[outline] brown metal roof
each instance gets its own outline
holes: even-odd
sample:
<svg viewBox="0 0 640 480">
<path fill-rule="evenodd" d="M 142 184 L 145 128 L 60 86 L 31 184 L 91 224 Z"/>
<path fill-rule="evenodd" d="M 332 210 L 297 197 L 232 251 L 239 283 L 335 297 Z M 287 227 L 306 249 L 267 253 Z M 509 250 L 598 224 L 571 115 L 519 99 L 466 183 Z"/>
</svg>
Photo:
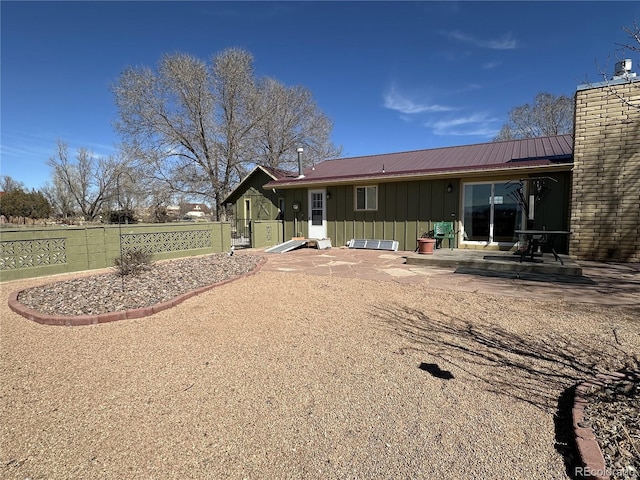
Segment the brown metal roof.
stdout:
<svg viewBox="0 0 640 480">
<path fill-rule="evenodd" d="M 573 151 L 573 136 L 568 134 L 556 136 L 497 142 L 376 155 L 327 160 L 305 170 L 303 178 L 283 178 L 268 183 L 265 187 L 271 188 L 352 180 L 365 179 L 381 179 L 406 176 L 413 176 L 473 170 L 489 170 L 548 165 L 556 163 L 567 163 L 572 161 Z"/>
<path fill-rule="evenodd" d="M 260 165 L 257 167 L 260 168 L 273 178 L 276 179 L 281 179 L 287 177 L 294 177 L 297 175 L 293 172 L 268 166 Z"/>
</svg>

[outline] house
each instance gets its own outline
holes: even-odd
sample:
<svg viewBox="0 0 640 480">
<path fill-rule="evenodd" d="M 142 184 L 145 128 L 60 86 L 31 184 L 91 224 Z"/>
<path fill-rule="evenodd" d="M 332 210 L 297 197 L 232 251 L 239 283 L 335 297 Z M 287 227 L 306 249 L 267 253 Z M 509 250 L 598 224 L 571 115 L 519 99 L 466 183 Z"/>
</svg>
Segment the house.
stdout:
<svg viewBox="0 0 640 480">
<path fill-rule="evenodd" d="M 202 219 L 211 214 L 211 209 L 206 204 L 200 203 L 181 203 L 178 205 L 170 205 L 166 207 L 166 213 L 170 218 L 177 219 L 183 218 L 188 219 Z"/>
<path fill-rule="evenodd" d="M 166 208 L 166 213 L 168 217 L 174 219 L 178 219 L 180 216 L 180 206 L 178 205 L 168 205 Z"/>
<path fill-rule="evenodd" d="M 344 245 L 352 239 L 397 240 L 400 250 L 414 251 L 418 237 L 432 229 L 435 222 L 454 221 L 454 247 L 462 248 L 511 250 L 517 248 L 518 229 L 555 230 L 571 233 L 554 238 L 553 246 L 558 253 L 566 253 L 580 260 L 610 260 L 640 262 L 640 79 L 627 76 L 598 84 L 578 86 L 576 97 L 575 134 L 329 160 L 320 163 L 298 175 L 272 179 L 262 189 L 276 192 L 283 206 L 284 237 L 330 238 L 334 246 Z"/>
<path fill-rule="evenodd" d="M 211 213 L 210 209 L 207 205 L 200 203 L 189 203 L 182 205 L 182 209 L 186 210 L 185 217 L 196 219 L 199 218 L 203 218 Z"/>
<path fill-rule="evenodd" d="M 263 187 L 269 182 L 294 177 L 294 173 L 272 167 L 257 165 L 236 187 L 223 201 L 223 205 L 227 205 L 232 221 L 232 234 L 235 246 L 251 246 L 250 241 L 252 237 L 252 222 L 259 221 L 277 221 L 282 220 L 282 213 L 284 209 L 284 198 L 273 189 Z M 274 235 L 270 238 L 281 239 L 281 235 Z"/>
<path fill-rule="evenodd" d="M 330 238 L 333 245 L 344 245 L 354 238 L 397 240 L 400 250 L 414 251 L 418 237 L 432 229 L 435 222 L 446 221 L 454 222 L 454 229 L 457 233 L 453 243 L 460 248 L 512 249 L 517 239 L 514 231 L 525 226 L 528 213 L 518 201 L 518 189 L 531 189 L 532 182 L 537 182 L 539 189 L 529 227 L 552 230 L 564 230 L 568 228 L 573 139 L 570 134 L 551 137 L 489 143 L 331 160 L 324 161 L 304 171 L 302 176 L 281 178 L 265 184 L 264 189 L 273 189 L 283 197 L 285 205 L 285 237 Z M 558 245 L 557 250 L 567 252 L 567 245 Z"/>
<path fill-rule="evenodd" d="M 222 202 L 230 208 L 235 219 L 245 222 L 252 220 L 273 220 L 280 219 L 283 208 L 282 198 L 270 188 L 265 188 L 264 185 L 269 182 L 294 177 L 294 173 L 287 171 L 266 166 L 257 165 L 234 189 Z"/>
<path fill-rule="evenodd" d="M 333 246 L 345 245 L 352 239 L 396 240 L 399 250 L 414 251 L 418 237 L 432 230 L 436 222 L 453 222 L 455 238 L 444 240 L 444 246 L 492 250 L 511 250 L 517 248 L 520 238 L 515 230 L 528 229 L 571 232 L 554 238 L 553 249 L 579 259 L 640 262 L 640 85 L 634 77 L 625 77 L 594 85 L 582 85 L 577 88 L 574 134 L 328 160 L 315 165 L 298 174 L 257 166 L 224 201 L 233 208 L 236 235 L 250 236 L 251 221 L 279 219 L 282 223 L 277 238 L 305 237 L 330 240 Z M 269 234 L 265 243 L 253 247 L 272 246 L 277 236 Z"/>
</svg>

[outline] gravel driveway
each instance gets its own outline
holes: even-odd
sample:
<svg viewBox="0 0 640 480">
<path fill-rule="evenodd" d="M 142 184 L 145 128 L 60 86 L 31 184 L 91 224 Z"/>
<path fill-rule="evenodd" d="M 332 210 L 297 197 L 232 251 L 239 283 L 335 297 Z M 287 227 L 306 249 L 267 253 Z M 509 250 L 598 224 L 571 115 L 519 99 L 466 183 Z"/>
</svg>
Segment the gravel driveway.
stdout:
<svg viewBox="0 0 640 480">
<path fill-rule="evenodd" d="M 10 479 L 166 479 L 407 478 L 568 479 L 562 455 L 557 451 L 554 418 L 562 391 L 598 368 L 620 368 L 640 349 L 640 327 L 632 308 L 542 301 L 430 288 L 429 282 L 408 283 L 333 276 L 321 276 L 265 268 L 259 273 L 213 289 L 152 317 L 81 327 L 54 327 L 35 324 L 10 311 L 5 303 L 11 291 L 49 282 L 50 278 L 1 283 L 0 318 L 0 477 Z"/>
</svg>

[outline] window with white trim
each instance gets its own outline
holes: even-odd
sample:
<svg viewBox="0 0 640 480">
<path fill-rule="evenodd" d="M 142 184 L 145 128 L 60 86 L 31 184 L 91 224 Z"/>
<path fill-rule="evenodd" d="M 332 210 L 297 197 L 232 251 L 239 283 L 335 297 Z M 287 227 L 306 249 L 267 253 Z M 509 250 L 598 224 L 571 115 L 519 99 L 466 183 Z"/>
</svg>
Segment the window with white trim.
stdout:
<svg viewBox="0 0 640 480">
<path fill-rule="evenodd" d="M 377 210 L 377 186 L 363 186 L 361 187 L 355 187 L 355 210 Z"/>
</svg>

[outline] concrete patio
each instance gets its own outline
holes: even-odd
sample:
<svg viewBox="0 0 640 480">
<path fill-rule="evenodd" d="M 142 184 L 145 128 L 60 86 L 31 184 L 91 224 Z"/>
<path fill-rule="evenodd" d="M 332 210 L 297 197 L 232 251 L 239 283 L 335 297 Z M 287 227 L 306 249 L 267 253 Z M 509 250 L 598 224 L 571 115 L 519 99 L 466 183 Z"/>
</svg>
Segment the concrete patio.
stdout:
<svg viewBox="0 0 640 480">
<path fill-rule="evenodd" d="M 449 267 L 459 267 L 500 272 L 509 272 L 519 274 L 529 274 L 582 276 L 582 268 L 575 260 L 566 255 L 559 255 L 560 261 L 556 260 L 551 252 L 540 256 L 534 256 L 534 261 L 527 257 L 522 261 L 517 253 L 510 251 L 438 248 L 432 255 L 418 254 L 419 253 L 407 254 L 407 263 L 417 265 L 429 265 Z"/>
<path fill-rule="evenodd" d="M 439 249 L 432 255 L 422 255 L 412 252 L 400 252 L 349 249 L 344 247 L 335 247 L 328 250 L 318 250 L 314 248 L 302 248 L 282 254 L 268 254 L 264 270 L 300 272 L 318 276 L 331 276 L 386 281 L 392 280 L 399 283 L 427 283 L 433 288 L 448 290 L 502 295 L 541 300 L 562 300 L 573 302 L 632 306 L 640 308 L 640 264 L 628 263 L 578 262 L 563 255 L 564 267 L 555 261 L 552 254 L 545 255 L 543 264 L 524 262 L 520 264 L 512 252 L 486 252 L 474 250 Z M 261 253 L 261 250 L 246 250 L 253 253 Z"/>
</svg>

